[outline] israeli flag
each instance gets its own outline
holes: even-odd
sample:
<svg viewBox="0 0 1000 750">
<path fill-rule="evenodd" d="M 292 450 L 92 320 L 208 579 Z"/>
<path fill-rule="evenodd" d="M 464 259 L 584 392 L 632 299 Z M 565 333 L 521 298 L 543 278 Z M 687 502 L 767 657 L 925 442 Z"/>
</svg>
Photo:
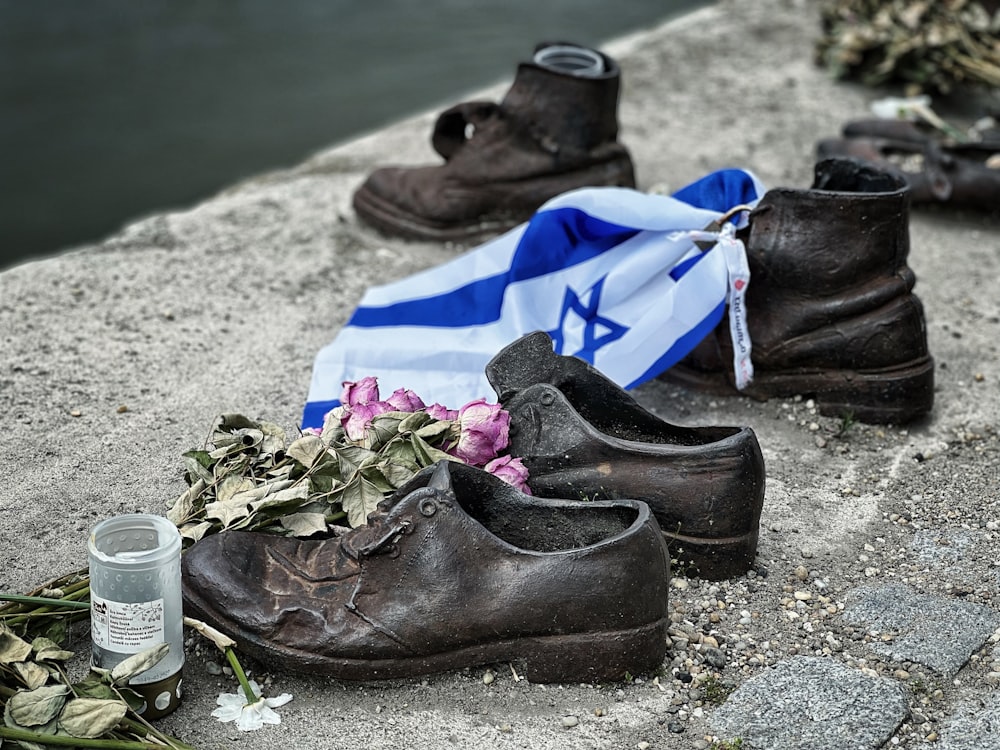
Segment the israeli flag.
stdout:
<svg viewBox="0 0 1000 750">
<path fill-rule="evenodd" d="M 719 323 L 735 291 L 744 292 L 748 274 L 743 246 L 735 240 L 727 214 L 735 213 L 737 224 L 746 222 L 745 211 L 761 198 L 765 188 L 751 172 L 733 169 L 714 172 L 668 197 L 622 188 L 585 188 L 565 193 L 544 204 L 529 221 L 451 261 L 396 282 L 369 289 L 345 327 L 316 357 L 302 427 L 320 427 L 327 412 L 338 405 L 344 382 L 376 376 L 383 396 L 399 388 L 411 389 L 428 404 L 438 403 L 454 410 L 477 398 L 495 399 L 484 372 L 485 365 L 501 348 L 528 333 L 541 330 L 551 335 L 558 353 L 582 357 L 625 389 L 657 376 L 681 359 Z M 708 227 L 722 223 L 729 231 L 706 233 Z"/>
</svg>

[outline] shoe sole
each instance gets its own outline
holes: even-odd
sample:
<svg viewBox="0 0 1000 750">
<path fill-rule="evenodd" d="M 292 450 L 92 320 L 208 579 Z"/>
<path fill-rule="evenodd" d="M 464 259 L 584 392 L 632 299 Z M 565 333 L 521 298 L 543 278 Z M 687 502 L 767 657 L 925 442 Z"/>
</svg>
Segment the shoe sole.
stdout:
<svg viewBox="0 0 1000 750">
<path fill-rule="evenodd" d="M 493 214 L 486 214 L 464 223 L 452 224 L 437 222 L 402 210 L 396 205 L 377 195 L 363 185 L 353 195 L 353 205 L 356 213 L 367 223 L 385 234 L 415 240 L 462 242 L 482 241 L 506 231 L 530 219 L 537 206 L 520 214 L 499 211 Z M 550 189 L 541 191 L 549 196 L 545 200 L 567 191 L 566 183 L 572 183 L 575 187 L 596 186 L 635 187 L 632 167 L 627 161 L 613 160 L 582 169 L 533 180 L 536 192 L 539 186 L 551 181 Z M 484 187 L 499 194 L 515 195 L 524 189 L 516 183 L 493 183 Z"/>
<path fill-rule="evenodd" d="M 791 397 L 799 395 L 814 399 L 821 416 L 850 418 L 867 423 L 888 424 L 903 424 L 928 414 L 932 408 L 934 395 L 934 365 L 932 356 L 925 356 L 901 366 L 874 371 L 831 370 L 797 371 L 778 373 L 756 372 L 752 383 L 743 391 L 736 390 L 723 372 L 707 373 L 679 364 L 658 376 L 665 381 L 718 396 L 746 395 L 764 401 L 772 397 Z"/>
<path fill-rule="evenodd" d="M 529 636 L 482 644 L 476 644 L 441 653 L 389 659 L 354 659 L 330 657 L 269 642 L 239 629 L 232 634 L 240 650 L 275 668 L 322 674 L 346 681 L 363 681 L 408 678 L 497 663 L 509 663 L 521 665 L 519 674 L 535 683 L 586 683 L 619 682 L 631 675 L 648 674 L 661 666 L 666 654 L 668 620 L 664 618 L 650 624 L 622 630 L 541 636 Z M 225 622 L 225 618 L 185 590 L 185 612 L 211 623 Z"/>
</svg>

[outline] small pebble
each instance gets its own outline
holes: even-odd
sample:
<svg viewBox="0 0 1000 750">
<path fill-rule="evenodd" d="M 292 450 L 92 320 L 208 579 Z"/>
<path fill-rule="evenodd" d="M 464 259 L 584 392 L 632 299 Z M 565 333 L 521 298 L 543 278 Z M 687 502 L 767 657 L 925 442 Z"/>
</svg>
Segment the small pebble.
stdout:
<svg viewBox="0 0 1000 750">
<path fill-rule="evenodd" d="M 569 715 L 564 717 L 563 716 L 561 723 L 564 728 L 571 728 L 577 726 L 579 723 L 579 719 L 574 715 Z"/>
<path fill-rule="evenodd" d="M 482 680 L 485 685 L 489 685 L 494 682 L 495 676 L 492 671 L 486 671 L 483 676 Z"/>
<path fill-rule="evenodd" d="M 648 750 L 649 747 L 650 749 L 650 743 L 649 743 L 645 741 L 640 741 L 637 745 L 637 750 Z"/>
<path fill-rule="evenodd" d="M 213 661 L 208 661 L 205 665 L 206 672 L 210 675 L 217 676 L 222 674 L 223 670 L 220 665 Z"/>
</svg>

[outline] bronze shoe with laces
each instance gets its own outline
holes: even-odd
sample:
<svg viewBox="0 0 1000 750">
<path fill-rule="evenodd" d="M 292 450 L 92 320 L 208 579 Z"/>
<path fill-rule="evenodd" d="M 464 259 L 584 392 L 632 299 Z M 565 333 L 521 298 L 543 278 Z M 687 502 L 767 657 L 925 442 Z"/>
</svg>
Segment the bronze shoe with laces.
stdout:
<svg viewBox="0 0 1000 750">
<path fill-rule="evenodd" d="M 186 613 L 202 619 L 236 640 L 240 649 L 277 668 L 320 673 L 350 681 L 406 677 L 496 662 L 519 662 L 527 679 L 539 682 L 611 681 L 656 669 L 665 657 L 669 558 L 657 524 L 644 503 L 628 500 L 592 503 L 532 498 L 478 468 L 445 461 L 421 472 L 369 516 L 369 524 L 331 539 L 305 540 L 229 530 L 200 540 L 183 557 L 183 590 Z"/>
</svg>

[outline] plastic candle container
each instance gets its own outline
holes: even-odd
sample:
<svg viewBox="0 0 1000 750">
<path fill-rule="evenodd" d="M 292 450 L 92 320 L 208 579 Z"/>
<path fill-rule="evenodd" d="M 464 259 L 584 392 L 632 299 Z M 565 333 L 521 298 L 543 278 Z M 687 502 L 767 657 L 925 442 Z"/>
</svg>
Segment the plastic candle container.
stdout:
<svg viewBox="0 0 1000 750">
<path fill-rule="evenodd" d="M 158 664 L 129 680 L 129 687 L 141 695 L 147 704 L 139 711 L 145 719 L 156 719 L 173 711 L 179 705 L 184 657 L 180 562 L 181 538 L 174 524 L 159 515 L 130 514 L 103 520 L 93 530 L 88 541 L 91 600 L 92 665 L 111 670 L 127 657 L 164 643 L 169 643 L 169 652 Z"/>
</svg>

